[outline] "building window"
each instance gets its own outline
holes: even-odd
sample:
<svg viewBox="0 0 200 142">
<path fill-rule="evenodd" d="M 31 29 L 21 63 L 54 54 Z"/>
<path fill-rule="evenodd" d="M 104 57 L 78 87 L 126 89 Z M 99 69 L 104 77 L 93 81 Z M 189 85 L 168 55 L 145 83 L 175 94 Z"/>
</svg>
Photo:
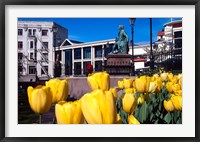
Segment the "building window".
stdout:
<svg viewBox="0 0 200 142">
<path fill-rule="evenodd" d="M 30 53 L 30 59 L 34 59 L 33 54 L 34 53 Z"/>
<path fill-rule="evenodd" d="M 35 74 L 36 67 L 34 66 L 29 66 L 29 74 Z"/>
<path fill-rule="evenodd" d="M 65 74 L 68 75 L 72 75 L 72 49 L 69 49 L 65 50 Z"/>
<path fill-rule="evenodd" d="M 23 49 L 23 42 L 22 41 L 18 41 L 18 49 Z"/>
<path fill-rule="evenodd" d="M 83 58 L 86 59 L 91 59 L 91 47 L 87 47 L 83 49 Z"/>
<path fill-rule="evenodd" d="M 32 29 L 29 29 L 28 32 L 28 36 L 32 36 Z"/>
<path fill-rule="evenodd" d="M 42 30 L 42 36 L 47 36 L 48 34 L 48 30 Z"/>
<path fill-rule="evenodd" d="M 48 75 L 48 66 L 44 66 L 44 68 L 46 72 L 46 73 L 42 70 L 44 69 L 41 69 L 41 74 L 45 74 L 47 73 Z"/>
<path fill-rule="evenodd" d="M 74 59 L 81 59 L 81 48 L 76 48 L 78 49 L 74 49 Z"/>
<path fill-rule="evenodd" d="M 23 57 L 23 53 L 18 53 L 18 59 L 21 60 L 22 60 Z"/>
<path fill-rule="evenodd" d="M 88 62 L 83 62 L 83 74 L 86 74 L 87 65 L 92 63 L 90 62 L 92 61 L 86 61 Z"/>
<path fill-rule="evenodd" d="M 33 41 L 30 41 L 30 48 L 33 49 Z"/>
<path fill-rule="evenodd" d="M 44 47 L 42 47 L 48 49 L 48 42 L 42 42 L 44 43 Z"/>
<path fill-rule="evenodd" d="M 23 35 L 23 29 L 18 29 L 18 35 Z"/>
<path fill-rule="evenodd" d="M 174 32 L 174 38 L 178 38 L 182 37 L 182 31 L 177 31 L 179 32 Z"/>
<path fill-rule="evenodd" d="M 105 45 L 104 48 L 104 56 L 106 57 L 112 50 L 112 48 L 114 44 L 107 44 L 109 45 Z"/>
<path fill-rule="evenodd" d="M 95 61 L 95 71 L 102 71 L 102 61 Z"/>
<path fill-rule="evenodd" d="M 33 29 L 33 35 L 36 35 L 36 29 Z"/>
<path fill-rule="evenodd" d="M 42 58 L 43 61 L 47 61 L 48 60 L 48 53 L 43 53 L 44 56 L 44 58 Z M 45 59 L 44 58 L 45 58 Z"/>
<path fill-rule="evenodd" d="M 80 75 L 81 73 L 81 62 L 75 62 L 74 65 L 74 74 L 76 75 Z"/>
<path fill-rule="evenodd" d="M 182 48 L 182 39 L 175 39 L 175 48 Z"/>
<path fill-rule="evenodd" d="M 102 58 L 102 46 L 98 46 L 96 47 L 95 48 L 95 58 Z"/>
</svg>

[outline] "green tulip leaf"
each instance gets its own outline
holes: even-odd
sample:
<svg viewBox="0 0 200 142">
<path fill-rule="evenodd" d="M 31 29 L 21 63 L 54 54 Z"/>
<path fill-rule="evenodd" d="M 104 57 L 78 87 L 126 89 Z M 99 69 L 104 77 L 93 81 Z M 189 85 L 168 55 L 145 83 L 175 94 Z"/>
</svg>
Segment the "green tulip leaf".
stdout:
<svg viewBox="0 0 200 142">
<path fill-rule="evenodd" d="M 142 105 L 140 109 L 139 116 L 140 123 L 141 121 L 143 123 L 145 120 L 146 122 L 147 116 L 147 107 L 146 100 Z"/>
<path fill-rule="evenodd" d="M 177 122 L 178 117 L 178 113 L 175 109 L 173 113 L 173 118 L 174 122 Z"/>
<path fill-rule="evenodd" d="M 154 123 L 154 124 L 158 124 L 159 120 L 158 118 Z"/>
<path fill-rule="evenodd" d="M 170 112 L 169 112 L 165 115 L 164 120 L 169 124 L 171 122 L 172 118 Z"/>
<path fill-rule="evenodd" d="M 140 96 L 140 93 L 138 92 L 136 92 L 136 98 L 137 100 Z"/>
</svg>

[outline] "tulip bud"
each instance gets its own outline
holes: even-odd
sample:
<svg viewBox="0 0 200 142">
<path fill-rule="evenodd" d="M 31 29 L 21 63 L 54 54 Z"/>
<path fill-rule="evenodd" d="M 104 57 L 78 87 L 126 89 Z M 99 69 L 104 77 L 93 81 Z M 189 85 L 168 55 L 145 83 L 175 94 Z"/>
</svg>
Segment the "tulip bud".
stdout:
<svg viewBox="0 0 200 142">
<path fill-rule="evenodd" d="M 135 94 L 136 93 L 136 89 L 134 88 L 127 88 L 129 89 L 125 89 L 125 94 Z"/>
<path fill-rule="evenodd" d="M 39 85 L 35 88 L 34 88 L 30 86 L 29 86 L 27 90 L 29 103 L 31 108 L 35 113 L 42 114 L 48 112 L 50 110 L 52 101 L 52 97 L 50 92 L 50 88 L 48 87 Z"/>
<path fill-rule="evenodd" d="M 141 76 L 140 78 L 136 77 L 135 82 L 135 86 L 136 90 L 140 93 L 142 93 L 146 92 L 146 76 Z"/>
<path fill-rule="evenodd" d="M 140 96 L 137 101 L 138 105 L 143 104 L 144 100 L 144 95 L 142 94 L 140 94 Z"/>
<path fill-rule="evenodd" d="M 52 79 L 48 81 L 45 82 L 46 86 L 50 88 L 50 91 L 52 95 L 52 103 L 55 103 L 61 101 L 65 101 L 67 99 L 68 95 L 68 81 L 67 79 L 61 80 L 60 80 L 56 78 L 55 78 L 53 79 Z"/>
<path fill-rule="evenodd" d="M 118 86 L 121 90 L 122 89 L 124 88 L 123 83 L 123 81 L 118 81 Z"/>
<path fill-rule="evenodd" d="M 171 100 L 176 110 L 182 110 L 182 96 L 175 96 L 171 97 Z"/>
<path fill-rule="evenodd" d="M 165 110 L 169 112 L 174 111 L 174 106 L 171 100 L 166 101 L 165 99 L 163 103 Z"/>
<path fill-rule="evenodd" d="M 118 124 L 122 124 L 122 120 L 119 114 L 117 114 L 117 119 L 116 123 Z"/>
<path fill-rule="evenodd" d="M 168 73 L 167 76 L 168 80 L 171 81 L 172 81 L 173 77 L 173 74 L 172 73 Z"/>
<path fill-rule="evenodd" d="M 173 83 L 171 82 L 167 82 L 166 85 L 166 87 L 169 93 L 172 93 L 173 89 L 172 91 L 172 87 Z"/>
<path fill-rule="evenodd" d="M 63 101 L 61 101 L 55 105 L 55 112 L 58 125 L 59 124 L 83 124 L 84 120 L 84 119 L 81 109 L 80 105 L 80 101 L 69 102 Z"/>
<path fill-rule="evenodd" d="M 140 123 L 133 115 L 129 115 L 128 119 L 128 123 L 131 124 L 140 124 Z"/>
<path fill-rule="evenodd" d="M 126 89 L 131 88 L 133 83 L 132 79 L 128 78 L 124 78 L 123 81 L 124 89 Z"/>
<path fill-rule="evenodd" d="M 99 73 L 94 73 L 88 76 L 87 79 L 88 83 L 92 90 L 100 89 L 104 91 L 106 90 L 107 92 L 110 88 L 110 77 L 108 73 L 104 72 L 97 72 Z"/>
<path fill-rule="evenodd" d="M 132 94 L 125 94 L 122 98 L 122 103 L 123 109 L 126 113 L 130 114 L 134 112 L 136 105 L 136 101 L 137 101 L 134 94 L 130 93 Z"/>
<path fill-rule="evenodd" d="M 162 80 L 163 81 L 167 81 L 167 73 L 162 73 L 160 76 Z"/>
<path fill-rule="evenodd" d="M 153 93 L 155 93 L 157 89 L 158 86 L 156 81 L 152 82 L 150 82 L 149 88 L 148 92 Z"/>
<path fill-rule="evenodd" d="M 89 124 L 113 124 L 116 122 L 117 112 L 113 95 L 111 91 L 103 91 L 99 89 L 95 90 L 90 93 L 85 94 L 81 99 L 81 108 L 84 116 L 86 120 Z"/>
<path fill-rule="evenodd" d="M 175 92 L 181 90 L 181 88 L 180 84 L 173 84 L 172 87 L 173 92 Z"/>
</svg>

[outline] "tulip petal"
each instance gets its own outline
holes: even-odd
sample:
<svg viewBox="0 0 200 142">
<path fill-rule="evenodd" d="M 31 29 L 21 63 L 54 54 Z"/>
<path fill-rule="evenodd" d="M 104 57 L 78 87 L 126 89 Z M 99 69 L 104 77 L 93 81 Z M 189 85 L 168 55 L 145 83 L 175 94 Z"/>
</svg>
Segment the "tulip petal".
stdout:
<svg viewBox="0 0 200 142">
<path fill-rule="evenodd" d="M 55 111 L 56 119 L 58 124 L 67 124 L 67 118 L 64 107 L 59 103 L 58 102 L 55 106 Z"/>
<path fill-rule="evenodd" d="M 102 118 L 101 111 L 100 110 L 98 101 L 96 97 L 97 94 L 94 94 L 99 92 L 93 92 L 93 94 L 89 93 L 85 94 L 81 99 L 81 109 L 86 120 L 89 124 L 102 124 L 103 120 L 102 122 Z"/>
<path fill-rule="evenodd" d="M 103 124 L 112 124 L 116 122 L 117 111 L 116 110 L 115 101 L 111 91 L 104 91 L 100 90 L 99 92 L 98 99 L 100 108 L 103 118 Z"/>
</svg>

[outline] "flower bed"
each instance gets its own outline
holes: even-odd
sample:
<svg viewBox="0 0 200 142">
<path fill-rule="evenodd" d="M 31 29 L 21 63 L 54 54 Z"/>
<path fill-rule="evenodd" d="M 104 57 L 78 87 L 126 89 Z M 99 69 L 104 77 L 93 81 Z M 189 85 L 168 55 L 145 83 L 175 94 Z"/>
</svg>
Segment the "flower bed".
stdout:
<svg viewBox="0 0 200 142">
<path fill-rule="evenodd" d="M 182 123 L 182 74 L 175 75 L 171 73 L 158 73 L 151 76 L 143 76 L 137 77 L 133 80 L 130 78 L 125 78 L 118 82 L 118 86 L 123 92 L 122 96 L 117 93 L 117 89 L 110 86 L 110 75 L 105 72 L 96 72 L 98 73 L 89 74 L 87 78 L 88 85 L 89 85 L 92 91 L 85 94 L 78 100 L 74 101 L 66 101 L 68 94 L 68 79 L 60 80 L 56 78 L 47 81 L 44 86 L 40 85 L 35 88 L 31 87 L 31 86 L 27 89 L 29 101 L 30 106 L 33 111 L 41 116 L 43 114 L 48 112 L 52 104 L 56 105 L 55 106 L 55 123 L 62 124 L 82 124 L 85 122 L 88 124 L 178 124 Z M 40 123 L 42 121 L 40 116 Z"/>
</svg>

